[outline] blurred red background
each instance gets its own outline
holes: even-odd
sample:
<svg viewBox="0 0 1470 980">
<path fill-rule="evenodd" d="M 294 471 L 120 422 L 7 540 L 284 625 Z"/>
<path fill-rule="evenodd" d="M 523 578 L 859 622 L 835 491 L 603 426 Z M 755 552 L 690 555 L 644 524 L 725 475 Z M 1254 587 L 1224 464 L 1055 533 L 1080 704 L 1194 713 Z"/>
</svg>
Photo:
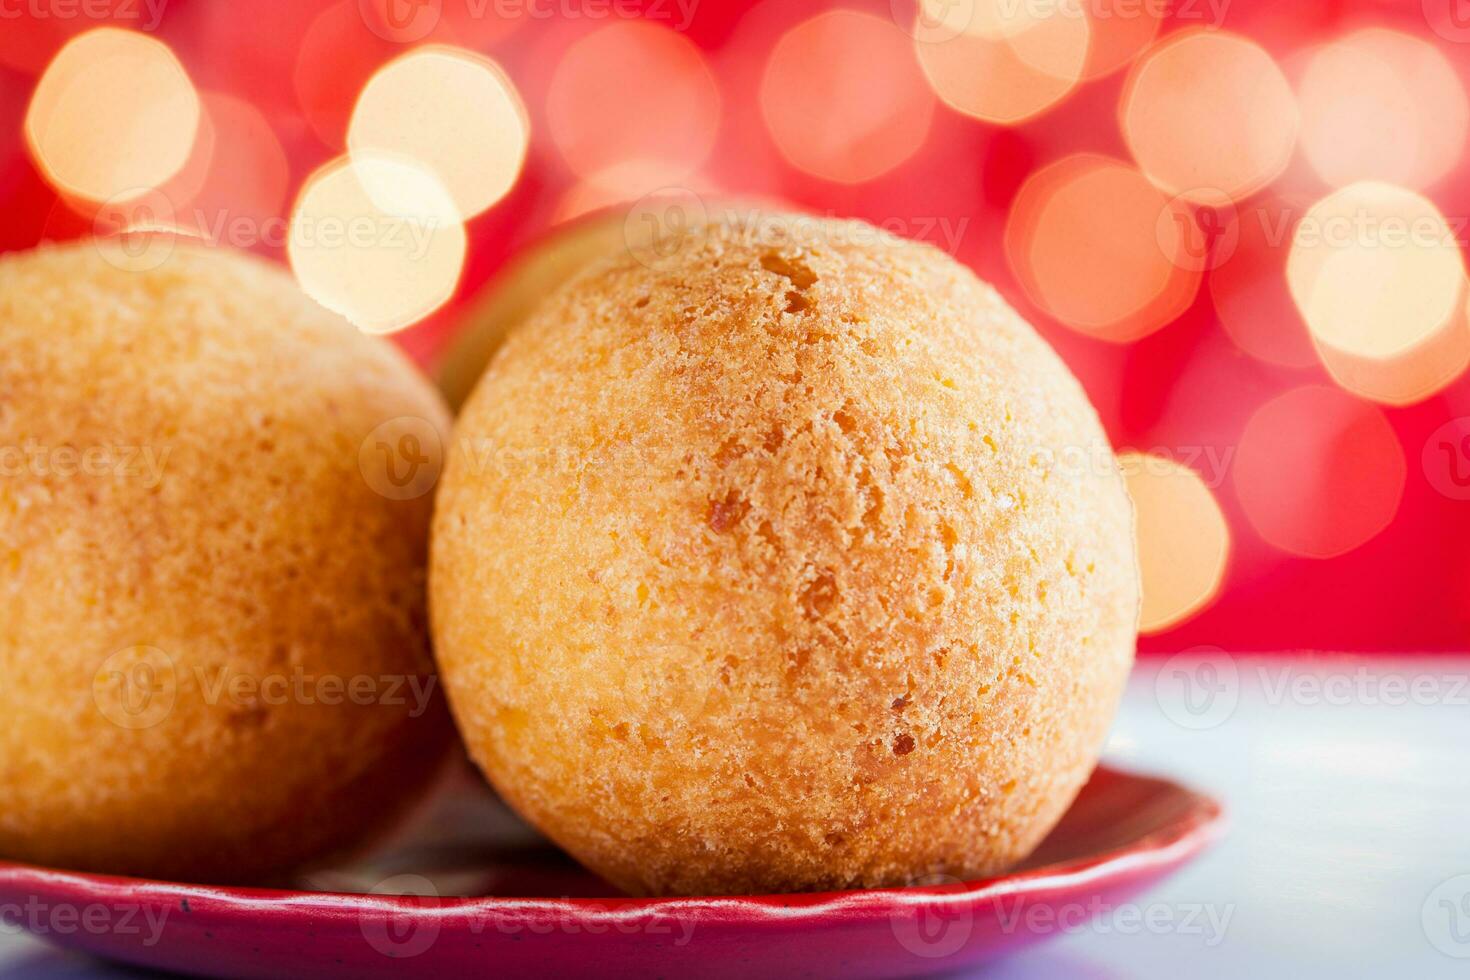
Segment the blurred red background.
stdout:
<svg viewBox="0 0 1470 980">
<path fill-rule="evenodd" d="M 1465 293 L 1457 293 L 1455 322 L 1430 339 L 1444 349 L 1424 353 L 1434 383 L 1374 400 L 1328 372 L 1286 284 L 1291 222 L 1354 175 L 1353 158 L 1401 149 L 1406 137 L 1350 103 L 1320 108 L 1320 92 L 1339 92 L 1329 62 L 1311 60 L 1320 47 L 1374 26 L 1414 39 L 1450 65 L 1455 97 L 1418 99 L 1422 59 L 1381 63 L 1423 121 L 1404 184 L 1437 206 L 1462 253 L 1470 204 L 1464 102 L 1470 82 L 1470 3 L 1411 0 L 1110 0 L 1089 5 L 1090 37 L 1077 79 L 1053 69 L 1070 41 L 1013 45 L 1011 66 L 967 92 L 982 102 L 1013 94 L 1020 109 L 974 107 L 944 72 L 970 70 L 920 65 L 933 38 L 914 40 L 912 0 L 771 0 L 755 5 L 702 0 L 314 0 L 0 0 L 0 250 L 93 233 L 89 208 L 61 200 L 22 134 L 35 82 L 68 39 L 105 24 L 149 34 L 173 50 L 204 100 L 216 144 L 193 200 L 256 222 L 287 217 L 307 175 L 344 152 L 347 122 L 364 83 L 383 65 L 423 42 L 455 45 L 490 56 L 506 73 L 527 110 L 530 136 L 524 165 L 508 194 L 468 223 L 468 253 L 454 299 L 394 338 L 425 363 L 444 345 L 468 303 L 510 257 L 575 214 L 669 186 L 787 200 L 818 214 L 862 217 L 903 235 L 931 240 L 992 282 L 1039 328 L 1083 381 L 1114 443 L 1192 468 L 1223 512 L 1230 547 L 1221 582 L 1199 588 L 1199 608 L 1143 638 L 1143 650 L 1172 651 L 1209 643 L 1234 650 L 1464 650 L 1470 623 L 1470 428 L 1470 383 L 1464 379 Z M 1151 267 L 1134 247 L 1149 225 L 1126 226 L 1128 201 L 1221 182 L 1159 179 L 1174 152 L 1204 154 L 1226 174 L 1272 152 L 1281 100 L 1250 77 L 1240 89 L 1245 118 L 1211 120 L 1169 100 L 1192 85 L 1230 79 L 1229 51 L 1182 46 L 1183 68 L 1142 62 L 1189 32 L 1248 42 L 1269 55 L 1290 83 L 1301 124 L 1270 171 L 1184 212 L 1212 248 L 1152 290 L 1153 305 L 1092 327 L 1067 301 L 1107 303 Z M 1190 577 L 1211 537 L 1195 508 L 1178 511 L 1164 493 L 1156 548 L 1184 550 L 1161 559 L 1157 575 Z M 816 30 L 811 19 L 838 8 L 855 14 Z M 284 262 L 280 240 L 250 245 Z"/>
</svg>

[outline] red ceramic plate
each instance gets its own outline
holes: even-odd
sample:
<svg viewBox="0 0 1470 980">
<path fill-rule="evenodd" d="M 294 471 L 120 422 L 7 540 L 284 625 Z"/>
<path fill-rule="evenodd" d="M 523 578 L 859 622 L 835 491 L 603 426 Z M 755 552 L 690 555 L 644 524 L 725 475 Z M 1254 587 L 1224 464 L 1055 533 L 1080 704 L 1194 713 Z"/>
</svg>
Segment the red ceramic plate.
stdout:
<svg viewBox="0 0 1470 980">
<path fill-rule="evenodd" d="M 418 835 L 438 842 L 432 847 L 399 846 L 367 866 L 313 876 L 295 891 L 217 887 L 101 876 L 0 862 L 0 906 L 8 920 L 55 942 L 137 965 L 205 976 L 251 978 L 290 976 L 350 977 L 597 976 L 797 977 L 816 976 L 891 977 L 950 971 L 996 957 L 1086 920 L 1079 918 L 1118 903 L 1195 856 L 1221 828 L 1221 808 L 1215 801 L 1169 782 L 1100 767 L 1056 830 L 1023 868 L 1003 877 L 971 882 L 934 882 L 911 888 L 790 895 L 665 899 L 622 898 L 555 851 L 525 839 L 506 841 L 506 819 L 484 810 L 493 804 L 465 780 Z M 484 836 L 485 826 L 500 827 L 494 839 Z"/>
</svg>

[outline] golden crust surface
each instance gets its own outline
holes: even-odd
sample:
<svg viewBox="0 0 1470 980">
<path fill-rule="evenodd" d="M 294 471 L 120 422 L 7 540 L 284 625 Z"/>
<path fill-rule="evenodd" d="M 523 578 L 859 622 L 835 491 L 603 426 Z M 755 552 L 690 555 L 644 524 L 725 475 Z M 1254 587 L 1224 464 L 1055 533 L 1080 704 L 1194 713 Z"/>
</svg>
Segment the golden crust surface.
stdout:
<svg viewBox="0 0 1470 980">
<path fill-rule="evenodd" d="M 323 854 L 356 845 L 424 785 L 453 737 L 442 699 L 416 696 L 434 684 L 423 604 L 430 498 L 390 499 L 371 487 L 358 460 L 363 441 L 381 422 L 406 415 L 447 426 L 442 402 L 399 353 L 313 304 L 280 269 L 253 258 L 179 243 L 161 266 L 106 242 L 50 248 L 0 259 L 0 684 L 0 856 L 62 867 L 217 882 L 267 879 Z"/>
<path fill-rule="evenodd" d="M 475 759 L 514 807 L 591 868 L 631 893 L 747 893 L 905 884 L 934 873 L 969 878 L 999 872 L 1026 856 L 1060 817 L 1093 767 L 1133 656 L 1138 600 L 1131 508 L 1095 413 L 1062 362 L 992 290 L 944 254 L 854 223 L 792 218 L 759 227 L 720 222 L 690 235 L 671 256 L 618 255 L 585 271 L 510 338 L 464 409 L 449 451 L 432 534 L 430 589 L 436 650 L 454 713 Z"/>
</svg>

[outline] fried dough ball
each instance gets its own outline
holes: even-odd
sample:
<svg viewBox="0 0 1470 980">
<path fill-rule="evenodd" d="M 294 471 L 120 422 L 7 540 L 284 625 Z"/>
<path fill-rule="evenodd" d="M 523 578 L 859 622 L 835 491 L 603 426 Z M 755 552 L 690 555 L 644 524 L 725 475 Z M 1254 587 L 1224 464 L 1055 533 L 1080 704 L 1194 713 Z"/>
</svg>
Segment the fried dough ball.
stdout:
<svg viewBox="0 0 1470 980">
<path fill-rule="evenodd" d="M 475 300 L 456 339 L 439 361 L 435 379 L 452 408 L 457 410 L 470 395 L 484 370 L 507 336 L 528 317 L 541 300 L 596 259 L 614 253 L 623 243 L 624 212 L 602 212 L 557 228 L 512 259 Z"/>
<path fill-rule="evenodd" d="M 553 229 L 518 253 L 475 298 L 453 343 L 438 358 L 434 376 L 452 409 L 459 410 L 506 338 L 536 310 L 542 300 L 595 261 L 624 250 L 655 248 L 678 237 L 685 224 L 703 224 L 713 220 L 752 220 L 773 203 L 757 196 L 704 201 L 690 195 L 655 193 L 639 201 L 583 215 Z"/>
<path fill-rule="evenodd" d="M 1139 597 L 1130 502 L 1095 413 L 1062 362 L 994 291 L 944 254 L 856 223 L 789 217 L 710 223 L 666 256 L 638 249 L 592 265 L 508 338 L 459 418 L 440 489 L 431 544 L 430 596 L 436 650 L 451 706 L 474 758 L 513 807 L 590 868 L 632 894 L 721 894 L 905 885 L 938 874 L 966 879 L 1001 872 L 1027 856 L 1058 820 L 1093 768 L 1133 658 Z"/>
<path fill-rule="evenodd" d="M 310 302 L 285 272 L 261 260 L 158 236 L 147 250 L 100 241 L 43 249 L 0 259 L 0 762 L 0 857 L 66 868 L 208 882 L 262 881 L 364 841 L 422 789 L 452 741 L 452 726 L 437 691 L 427 641 L 424 582 L 432 481 L 409 482 L 406 459 L 389 480 L 374 450 L 406 424 L 414 431 L 448 424 L 441 400 L 398 352 Z"/>
</svg>

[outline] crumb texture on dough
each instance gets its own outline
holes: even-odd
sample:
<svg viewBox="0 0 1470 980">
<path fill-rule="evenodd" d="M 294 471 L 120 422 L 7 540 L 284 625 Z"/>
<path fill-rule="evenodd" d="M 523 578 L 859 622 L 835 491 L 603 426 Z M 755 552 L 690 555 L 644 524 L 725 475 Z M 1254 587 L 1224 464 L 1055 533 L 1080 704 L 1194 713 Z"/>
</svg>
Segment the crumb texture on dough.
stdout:
<svg viewBox="0 0 1470 980">
<path fill-rule="evenodd" d="M 1094 411 L 1060 360 L 990 287 L 936 249 L 887 237 L 864 225 L 802 218 L 754 229 L 724 221 L 695 232 L 669 257 L 617 255 L 585 271 L 507 340 L 464 410 L 450 450 L 433 531 L 430 590 L 437 652 L 454 712 L 475 758 L 509 802 L 594 870 L 633 893 L 731 893 L 897 885 L 937 872 L 964 878 L 996 873 L 1026 856 L 1061 815 L 1093 766 L 1133 655 L 1138 597 L 1129 502 Z"/>
<path fill-rule="evenodd" d="M 432 678 L 424 589 L 430 499 L 390 500 L 371 489 L 359 467 L 359 447 L 378 424 L 407 414 L 448 425 L 441 401 L 399 353 L 311 303 L 282 270 L 256 258 L 180 243 L 158 267 L 110 242 L 89 242 L 4 257 L 0 268 L 0 558 L 0 856 L 61 867 L 217 882 L 267 879 L 314 857 L 356 844 L 421 788 L 452 738 L 446 709 L 435 703 L 417 719 L 409 682 Z M 383 697 L 352 695 L 344 685 L 370 677 Z M 398 704 L 385 690 L 398 677 Z"/>
</svg>

